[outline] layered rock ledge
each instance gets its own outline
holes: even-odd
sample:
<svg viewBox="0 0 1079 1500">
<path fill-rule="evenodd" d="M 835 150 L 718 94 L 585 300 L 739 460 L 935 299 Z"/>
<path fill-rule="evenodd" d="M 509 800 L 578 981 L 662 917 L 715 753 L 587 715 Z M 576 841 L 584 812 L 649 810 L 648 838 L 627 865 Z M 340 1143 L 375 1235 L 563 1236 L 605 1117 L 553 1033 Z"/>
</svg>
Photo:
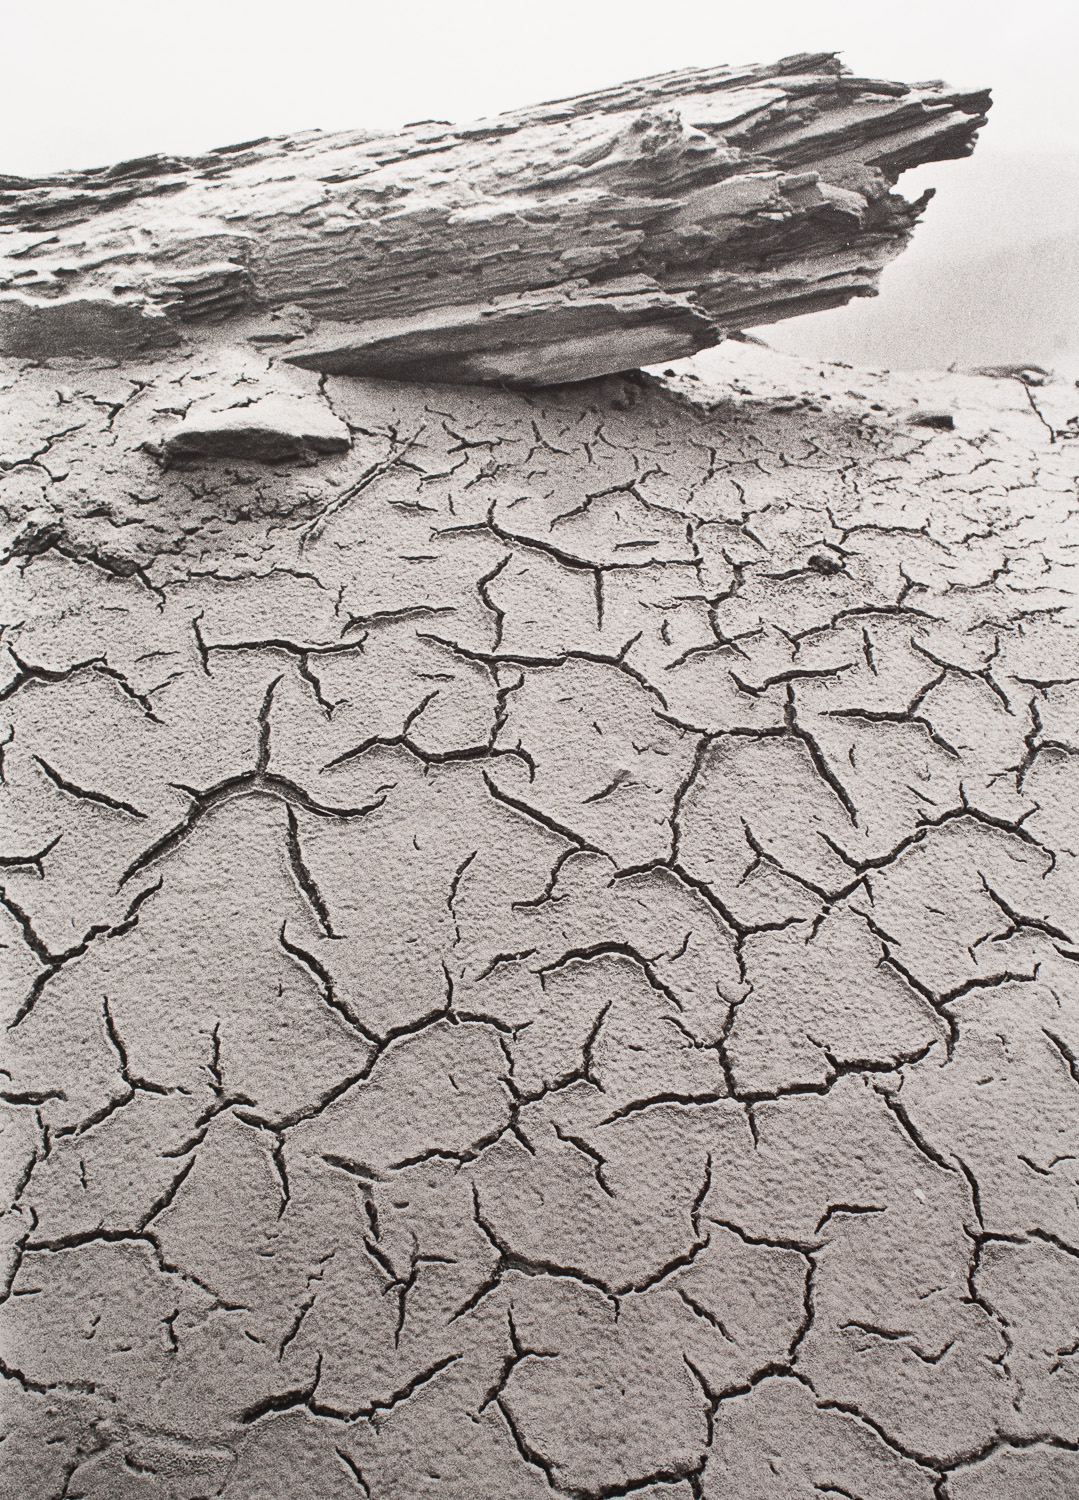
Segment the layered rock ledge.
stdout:
<svg viewBox="0 0 1079 1500">
<path fill-rule="evenodd" d="M 29 359 L 71 354 L 126 356 L 176 343 L 188 329 L 294 306 L 310 316 L 251 328 L 243 336 L 290 345 L 283 357 L 311 370 L 340 374 L 537 385 L 591 377 L 692 354 L 739 330 L 873 294 L 882 267 L 905 246 L 922 206 L 891 191 L 900 173 L 919 164 L 969 154 L 989 106 L 989 93 L 853 77 L 831 53 L 792 56 L 770 66 L 686 70 L 461 126 L 425 120 L 391 137 L 355 132 L 249 142 L 192 159 L 156 156 L 40 180 L 0 179 L 0 352 Z"/>
</svg>

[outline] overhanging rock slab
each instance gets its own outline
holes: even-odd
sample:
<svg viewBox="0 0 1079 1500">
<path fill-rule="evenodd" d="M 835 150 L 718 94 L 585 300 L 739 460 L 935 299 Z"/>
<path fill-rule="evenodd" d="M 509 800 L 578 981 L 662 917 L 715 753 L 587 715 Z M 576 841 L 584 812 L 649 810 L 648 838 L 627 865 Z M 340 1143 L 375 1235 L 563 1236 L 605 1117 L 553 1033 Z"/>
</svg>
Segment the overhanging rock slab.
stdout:
<svg viewBox="0 0 1079 1500">
<path fill-rule="evenodd" d="M 908 167 L 970 153 L 989 104 L 988 92 L 854 77 L 829 53 L 797 55 L 768 66 L 687 70 L 462 126 L 427 121 L 385 138 L 359 132 L 266 140 L 189 159 L 149 157 L 110 169 L 0 182 L 0 349 L 21 357 L 49 357 L 62 347 L 105 356 L 130 354 L 205 327 L 291 306 L 336 326 L 332 348 L 316 330 L 308 367 L 399 376 L 540 384 L 594 376 L 673 358 L 716 343 L 727 333 L 874 294 L 881 269 L 905 246 L 925 200 L 911 205 L 891 188 Z"/>
</svg>

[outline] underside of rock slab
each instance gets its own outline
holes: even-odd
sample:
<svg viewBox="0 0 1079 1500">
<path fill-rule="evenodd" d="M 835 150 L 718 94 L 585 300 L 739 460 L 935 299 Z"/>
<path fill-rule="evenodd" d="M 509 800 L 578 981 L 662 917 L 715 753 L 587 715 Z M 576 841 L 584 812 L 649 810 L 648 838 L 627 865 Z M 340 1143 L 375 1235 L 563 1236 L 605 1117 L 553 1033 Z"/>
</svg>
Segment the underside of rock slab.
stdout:
<svg viewBox="0 0 1079 1500">
<path fill-rule="evenodd" d="M 739 343 L 664 377 L 639 374 L 531 392 L 320 373 L 275 358 L 319 333 L 296 307 L 264 315 L 255 342 L 226 328 L 147 358 L 13 360 L 0 367 L 0 1052 L 0 1497 L 13 1500 L 820 1500 L 1074 1500 L 1079 1488 L 1079 391 L 1047 374 L 902 376 L 803 363 Z"/>
<path fill-rule="evenodd" d="M 285 358 L 313 371 L 404 379 L 531 385 L 575 381 L 680 357 L 718 343 L 727 333 L 874 295 L 880 271 L 906 244 L 927 197 L 912 204 L 890 189 L 909 167 L 969 154 L 990 102 L 988 91 L 854 77 L 831 52 L 791 56 L 767 66 L 688 69 L 463 125 L 423 120 L 392 136 L 360 131 L 258 140 L 187 158 L 157 156 L 39 179 L 0 177 L 0 352 L 20 359 L 83 355 L 130 358 L 177 343 L 206 324 L 232 323 L 235 337 L 286 343 L 260 320 L 287 307 L 303 313 Z"/>
</svg>

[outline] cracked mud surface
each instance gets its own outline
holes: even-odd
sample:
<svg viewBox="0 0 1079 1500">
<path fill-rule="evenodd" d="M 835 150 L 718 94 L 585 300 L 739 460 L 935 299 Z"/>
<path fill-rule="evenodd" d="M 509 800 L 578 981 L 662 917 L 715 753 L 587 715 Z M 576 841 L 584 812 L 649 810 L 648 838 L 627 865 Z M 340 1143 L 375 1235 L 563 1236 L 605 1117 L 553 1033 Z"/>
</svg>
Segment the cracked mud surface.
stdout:
<svg viewBox="0 0 1079 1500">
<path fill-rule="evenodd" d="M 637 377 L 527 395 L 284 374 L 263 355 L 207 343 L 144 366 L 8 367 L 3 379 L 4 646 L 1 683 L 4 1217 L 2 1494 L 16 1500 L 379 1500 L 643 1496 L 651 1500 L 1065 1500 L 1079 1492 L 1079 664 L 1075 389 L 969 377 L 889 377 L 732 350 L 723 383 Z M 315 428 L 346 424 L 351 450 L 292 461 L 162 456 L 192 405 L 212 415 L 265 397 L 299 399 Z M 945 406 L 954 431 L 911 420 Z"/>
</svg>

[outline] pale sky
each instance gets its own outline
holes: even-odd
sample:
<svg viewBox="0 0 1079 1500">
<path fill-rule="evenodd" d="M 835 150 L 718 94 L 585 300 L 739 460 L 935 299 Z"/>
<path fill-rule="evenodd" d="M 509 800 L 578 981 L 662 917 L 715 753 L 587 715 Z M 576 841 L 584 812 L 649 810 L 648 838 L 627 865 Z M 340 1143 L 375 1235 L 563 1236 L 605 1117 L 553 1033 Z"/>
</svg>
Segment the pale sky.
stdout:
<svg viewBox="0 0 1079 1500">
<path fill-rule="evenodd" d="M 1075 106 L 1079 8 L 1072 0 L 745 0 L 673 0 L 667 5 L 630 0 L 547 0 L 543 4 L 515 5 L 508 0 L 314 0 L 178 0 L 3 0 L 0 11 L 5 63 L 0 103 L 0 171 L 27 174 L 94 165 L 155 151 L 192 152 L 250 137 L 317 127 L 396 126 L 417 117 L 469 118 L 676 67 L 771 60 L 796 51 L 839 49 L 856 72 L 908 81 L 942 77 L 957 85 L 989 83 L 997 93 L 992 134 L 999 148 L 1079 149 L 1079 118 Z"/>
<path fill-rule="evenodd" d="M 184 154 L 251 138 L 313 128 L 394 127 L 417 118 L 467 119 L 679 67 L 772 60 L 797 51 L 838 50 L 855 72 L 912 82 L 941 76 L 956 86 L 991 85 L 996 103 L 983 136 L 985 169 L 961 189 L 966 162 L 922 169 L 899 185 L 910 197 L 932 182 L 941 190 L 920 237 L 904 258 L 918 266 L 943 246 L 990 249 L 1075 234 L 1079 178 L 1079 111 L 1076 107 L 1079 7 L 1075 0 L 722 0 L 620 0 L 555 0 L 519 6 L 508 0 L 318 0 L 306 6 L 295 0 L 0 0 L 0 28 L 5 64 L 0 92 L 0 173 L 28 175 L 102 164 L 159 151 Z M 1046 157 L 1064 164 L 1056 179 Z"/>
</svg>

